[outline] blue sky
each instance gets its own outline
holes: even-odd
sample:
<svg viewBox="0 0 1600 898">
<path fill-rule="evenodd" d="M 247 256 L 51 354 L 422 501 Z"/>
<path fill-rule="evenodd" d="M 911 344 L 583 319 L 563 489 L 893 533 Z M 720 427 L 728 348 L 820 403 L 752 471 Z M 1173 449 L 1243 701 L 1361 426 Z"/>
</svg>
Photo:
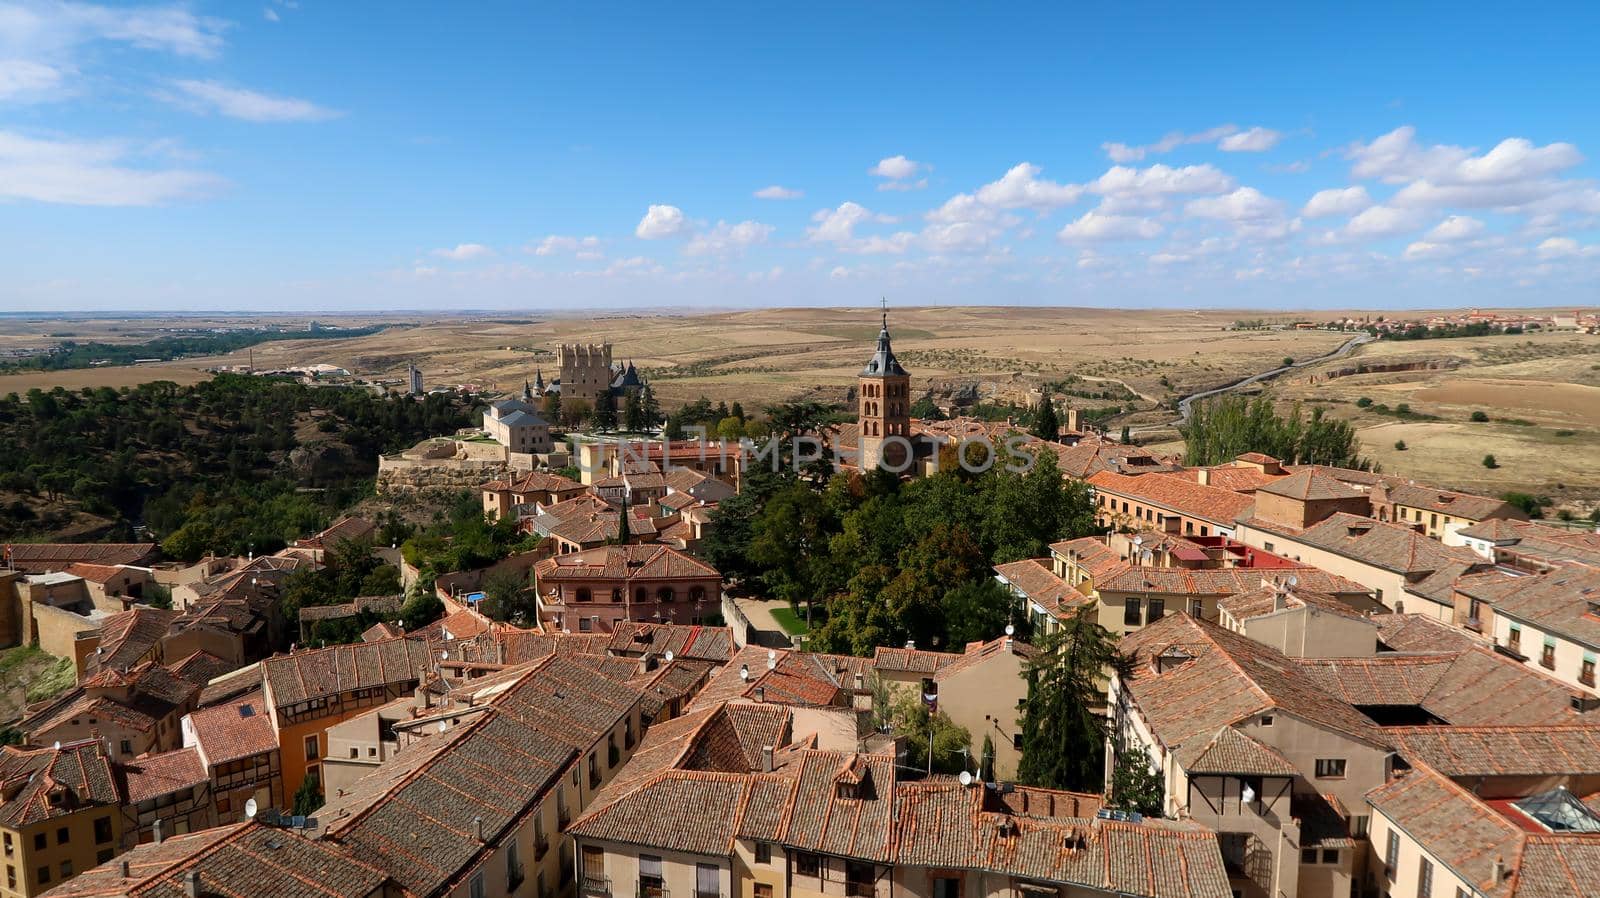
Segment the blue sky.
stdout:
<svg viewBox="0 0 1600 898">
<path fill-rule="evenodd" d="M 0 310 L 580 309 L 666 306 L 945 303 L 1308 308 L 1595 304 L 1600 276 L 1600 137 L 1600 4 L 1578 3 L 1477 9 L 1459 4 L 1228 4 L 1226 11 L 1187 4 L 709 4 L 261 2 L 110 5 L 0 1 Z"/>
</svg>

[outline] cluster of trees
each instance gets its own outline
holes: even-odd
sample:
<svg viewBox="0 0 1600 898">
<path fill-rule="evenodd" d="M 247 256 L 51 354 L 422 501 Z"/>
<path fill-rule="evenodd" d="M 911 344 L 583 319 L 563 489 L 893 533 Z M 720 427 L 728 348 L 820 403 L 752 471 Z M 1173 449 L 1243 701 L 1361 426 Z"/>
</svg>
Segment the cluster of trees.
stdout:
<svg viewBox="0 0 1600 898">
<path fill-rule="evenodd" d="M 813 625 L 811 649 L 865 655 L 880 645 L 899 645 L 911 640 L 923 648 L 957 650 L 968 641 L 995 638 L 1012 619 L 1013 599 L 993 579 L 992 565 L 1045 555 L 1050 542 L 1097 532 L 1090 495 L 1084 485 L 1062 479 L 1053 453 L 1042 452 L 1028 473 L 1006 472 L 999 464 L 980 474 L 946 463 L 936 475 L 908 482 L 881 471 L 864 476 L 804 476 L 788 470 L 752 472 L 740 493 L 720 504 L 703 552 L 724 574 L 805 609 Z M 787 417 L 787 410 L 773 409 L 774 421 Z"/>
<path fill-rule="evenodd" d="M 108 539 L 133 539 L 136 524 L 154 533 L 169 556 L 190 561 L 206 554 L 272 553 L 292 539 L 324 527 L 333 513 L 370 491 L 378 454 L 406 447 L 428 435 L 456 430 L 468 423 L 467 405 L 455 396 L 380 397 L 360 388 L 306 386 L 278 379 L 225 374 L 191 387 L 160 381 L 126 389 L 37 390 L 0 397 L 0 488 L 18 496 L 0 519 L 0 537 L 51 536 L 47 505 L 109 518 Z"/>
<path fill-rule="evenodd" d="M 323 567 L 317 569 L 301 568 L 291 573 L 285 580 L 279 602 L 285 621 L 296 622 L 301 608 L 346 603 L 359 596 L 383 596 L 400 594 L 402 590 L 399 570 L 373 553 L 374 542 L 370 539 L 340 541 L 326 551 Z M 313 645 L 345 644 L 358 641 L 361 633 L 380 621 L 380 616 L 365 609 L 352 619 L 316 621 L 307 635 Z"/>
<path fill-rule="evenodd" d="M 0 363 L 0 370 L 60 370 L 92 367 L 96 364 L 127 365 L 142 359 L 168 360 L 190 356 L 223 354 L 266 342 L 282 340 L 328 339 L 366 336 L 382 330 L 381 326 L 348 329 L 293 331 L 249 329 L 219 334 L 206 333 L 162 337 L 135 344 L 81 343 L 65 340 L 51 352 L 19 360 Z"/>
<path fill-rule="evenodd" d="M 1401 329 L 1381 329 L 1374 325 L 1367 326 L 1368 332 L 1387 340 L 1412 340 L 1487 336 L 1492 335 L 1516 335 L 1524 333 L 1524 327 L 1520 325 L 1500 325 L 1484 322 L 1475 322 L 1467 324 L 1448 324 L 1429 326 L 1418 322 Z M 1527 329 L 1538 330 L 1541 326 L 1532 322 Z"/>
<path fill-rule="evenodd" d="M 429 583 L 442 574 L 485 567 L 514 553 L 532 550 L 538 541 L 536 535 L 520 532 L 512 515 L 490 522 L 484 514 L 480 498 L 472 492 L 462 491 L 448 508 L 436 511 L 432 522 L 404 540 L 401 549 L 403 558 L 421 572 L 421 579 Z"/>
<path fill-rule="evenodd" d="M 1222 464 L 1248 452 L 1263 452 L 1290 463 L 1327 465 L 1369 471 L 1373 464 L 1361 455 L 1355 429 L 1350 422 L 1325 416 L 1323 408 L 1314 408 L 1308 417 L 1297 402 L 1287 415 L 1278 412 L 1269 398 L 1229 395 L 1196 404 L 1188 421 L 1179 428 L 1186 443 L 1185 464 L 1193 466 Z"/>
<path fill-rule="evenodd" d="M 736 401 L 730 406 L 725 400 L 714 405 L 704 396 L 679 408 L 667 416 L 665 430 L 667 438 L 676 440 L 691 437 L 691 428 L 702 428 L 707 438 L 736 441 L 744 437 L 759 441 L 767 438 L 772 431 L 768 422 L 747 414 L 740 402 Z"/>
</svg>

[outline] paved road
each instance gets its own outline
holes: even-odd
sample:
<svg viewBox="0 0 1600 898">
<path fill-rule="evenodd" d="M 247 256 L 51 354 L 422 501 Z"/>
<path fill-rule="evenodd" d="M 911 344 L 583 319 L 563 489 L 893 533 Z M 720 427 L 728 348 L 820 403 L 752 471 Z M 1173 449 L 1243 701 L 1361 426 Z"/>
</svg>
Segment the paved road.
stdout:
<svg viewBox="0 0 1600 898">
<path fill-rule="evenodd" d="M 1376 340 L 1373 335 L 1363 332 L 1353 337 L 1333 351 L 1320 356 L 1255 374 L 1225 386 L 1191 394 L 1182 398 L 1179 403 L 1179 417 L 1167 424 L 1134 429 L 1132 434 L 1163 430 L 1181 426 L 1189 420 L 1194 402 L 1251 386 L 1262 381 L 1274 378 L 1290 370 L 1307 367 L 1347 355 L 1359 346 Z"/>
</svg>

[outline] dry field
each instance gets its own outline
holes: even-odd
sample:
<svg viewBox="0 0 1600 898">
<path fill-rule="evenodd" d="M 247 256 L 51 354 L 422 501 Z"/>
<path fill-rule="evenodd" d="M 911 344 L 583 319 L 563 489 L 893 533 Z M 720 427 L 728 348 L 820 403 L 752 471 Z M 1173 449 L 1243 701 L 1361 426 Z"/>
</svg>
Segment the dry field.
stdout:
<svg viewBox="0 0 1600 898">
<path fill-rule="evenodd" d="M 1453 367 L 1356 375 L 1310 382 L 1315 370 L 1273 387 L 1279 397 L 1327 404 L 1330 413 L 1355 420 L 1366 450 L 1387 471 L 1424 482 L 1492 494 L 1515 489 L 1566 500 L 1574 511 L 1585 511 L 1600 499 L 1600 338 L 1568 333 L 1550 334 L 1376 343 L 1362 348 L 1356 358 L 1367 363 L 1426 363 Z M 1390 414 L 1360 408 L 1356 403 L 1363 397 L 1390 408 Z M 1485 455 L 1492 454 L 1500 467 L 1489 469 L 1482 464 Z M 1404 403 L 1414 415 L 1403 418 L 1392 411 Z M 1472 421 L 1474 412 L 1481 412 L 1489 421 Z M 1394 448 L 1402 440 L 1406 450 Z"/>
</svg>

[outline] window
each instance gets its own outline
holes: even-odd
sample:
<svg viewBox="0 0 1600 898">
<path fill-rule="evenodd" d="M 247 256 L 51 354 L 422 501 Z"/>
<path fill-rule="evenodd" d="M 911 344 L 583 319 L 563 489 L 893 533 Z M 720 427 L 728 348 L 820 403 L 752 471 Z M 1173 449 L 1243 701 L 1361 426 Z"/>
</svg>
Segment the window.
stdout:
<svg viewBox="0 0 1600 898">
<path fill-rule="evenodd" d="M 1325 864 L 1331 864 L 1335 865 L 1339 863 L 1339 851 L 1336 849 L 1323 849 L 1322 854 L 1322 862 Z"/>
<path fill-rule="evenodd" d="M 351 747 L 349 750 L 349 755 L 350 759 L 359 759 L 359 749 L 356 747 Z"/>
<path fill-rule="evenodd" d="M 696 863 L 696 882 L 695 891 L 698 898 L 717 898 L 721 895 L 719 868 L 716 864 Z"/>
<path fill-rule="evenodd" d="M 1200 618 L 1204 617 L 1203 611 L 1204 609 L 1203 600 L 1198 598 L 1190 598 L 1188 601 L 1188 612 L 1191 617 Z"/>
<path fill-rule="evenodd" d="M 1507 642 L 1509 647 L 1514 650 L 1520 652 L 1521 632 L 1521 627 L 1513 623 L 1509 629 Z"/>
<path fill-rule="evenodd" d="M 1431 898 L 1432 894 L 1433 874 L 1433 864 L 1425 858 L 1420 860 L 1417 898 Z"/>
<path fill-rule="evenodd" d="M 1260 726 L 1267 727 L 1273 726 L 1274 722 L 1274 715 L 1263 715 L 1260 719 Z"/>
<path fill-rule="evenodd" d="M 576 590 L 575 601 L 581 603 L 586 603 L 592 601 L 592 594 L 590 589 L 586 587 L 581 587 Z"/>
<path fill-rule="evenodd" d="M 524 880 L 524 871 L 520 860 L 518 844 L 514 836 L 506 841 L 507 892 L 514 891 Z"/>
<path fill-rule="evenodd" d="M 1385 854 L 1386 876 L 1390 881 L 1394 880 L 1399 857 L 1399 836 L 1397 831 L 1391 829 L 1388 834 Z"/>
<path fill-rule="evenodd" d="M 954 877 L 935 877 L 933 881 L 933 898 L 961 898 L 961 879 Z"/>
<path fill-rule="evenodd" d="M 638 885 L 640 898 L 665 898 L 666 893 L 662 871 L 662 860 L 659 856 L 645 855 L 639 855 L 639 881 Z"/>
<path fill-rule="evenodd" d="M 112 840 L 113 836 L 110 816 L 105 816 L 99 818 L 94 821 L 94 837 L 96 844 L 100 844 L 108 842 Z"/>
<path fill-rule="evenodd" d="M 771 844 L 764 842 L 756 842 L 754 848 L 754 852 L 755 862 L 759 864 L 771 864 Z"/>
<path fill-rule="evenodd" d="M 1138 626 L 1142 623 L 1141 608 L 1141 600 L 1136 597 L 1130 597 L 1125 600 L 1125 605 L 1124 622 L 1125 626 Z"/>
<path fill-rule="evenodd" d="M 623 589 L 619 587 L 611 589 L 611 601 L 614 603 L 622 603 L 624 600 L 625 594 Z"/>
<path fill-rule="evenodd" d="M 657 591 L 657 600 L 664 603 L 669 603 L 674 602 L 676 598 L 675 589 L 669 586 L 662 586 Z"/>
<path fill-rule="evenodd" d="M 39 866 L 36 871 L 36 877 L 37 883 L 41 885 L 47 884 L 52 880 L 49 866 Z"/>
<path fill-rule="evenodd" d="M 1315 763 L 1316 778 L 1344 778 L 1346 773 L 1346 759 L 1317 759 Z"/>
<path fill-rule="evenodd" d="M 120 741 L 120 750 L 123 755 L 132 755 L 133 751 L 131 741 L 126 739 Z"/>
<path fill-rule="evenodd" d="M 319 758 L 319 739 L 318 735 L 311 735 L 304 738 L 304 746 L 305 758 L 308 760 L 315 760 Z"/>
<path fill-rule="evenodd" d="M 1585 652 L 1580 663 L 1580 669 L 1578 678 L 1581 684 L 1593 687 L 1596 682 L 1595 678 L 1596 656 L 1590 652 Z"/>
<path fill-rule="evenodd" d="M 795 852 L 794 858 L 795 871 L 797 875 L 812 877 L 818 876 L 820 872 L 820 860 L 817 855 L 806 852 Z"/>
<path fill-rule="evenodd" d="M 1317 848 L 1304 848 L 1301 852 L 1301 864 L 1313 865 L 1318 862 L 1319 854 Z"/>
<path fill-rule="evenodd" d="M 581 617 L 578 622 L 580 632 L 592 632 L 592 622 L 590 618 L 586 617 Z"/>
<path fill-rule="evenodd" d="M 648 592 L 646 588 L 642 586 L 635 588 L 634 599 L 636 602 L 643 603 L 648 601 Z"/>
<path fill-rule="evenodd" d="M 62 845 L 67 844 L 70 840 L 70 831 L 68 827 L 58 827 L 56 834 L 56 841 L 58 845 Z"/>
<path fill-rule="evenodd" d="M 469 881 L 469 894 L 470 898 L 485 898 L 485 887 L 484 876 L 482 871 L 475 872 Z"/>
<path fill-rule="evenodd" d="M 773 888 L 770 884 L 760 883 L 753 883 L 753 898 L 772 898 L 773 894 Z"/>
<path fill-rule="evenodd" d="M 1268 552 L 1274 552 L 1274 543 L 1266 540 L 1263 544 L 1263 549 Z"/>
<path fill-rule="evenodd" d="M 70 878 L 73 874 L 73 867 L 71 859 L 67 859 L 60 862 L 60 877 L 64 880 Z"/>
<path fill-rule="evenodd" d="M 8 832 L 4 834 L 4 853 L 6 857 L 12 857 L 14 854 L 14 846 L 12 834 Z"/>
<path fill-rule="evenodd" d="M 1164 599 L 1150 598 L 1148 604 L 1148 618 L 1151 623 L 1158 621 L 1164 616 Z"/>
<path fill-rule="evenodd" d="M 47 835 L 42 832 L 34 834 L 34 846 L 35 850 L 42 850 L 46 848 L 48 843 Z"/>
<path fill-rule="evenodd" d="M 1543 643 L 1540 662 L 1542 667 L 1553 670 L 1555 666 L 1555 653 L 1556 645 L 1553 637 L 1545 636 Z"/>
<path fill-rule="evenodd" d="M 1014 749 L 1018 751 L 1021 751 L 1023 747 L 1023 737 L 1021 731 L 1013 734 L 1012 740 Z"/>
<path fill-rule="evenodd" d="M 14 866 L 8 865 L 6 869 L 7 875 L 7 887 L 13 890 L 15 890 L 17 886 L 16 870 Z"/>
</svg>

